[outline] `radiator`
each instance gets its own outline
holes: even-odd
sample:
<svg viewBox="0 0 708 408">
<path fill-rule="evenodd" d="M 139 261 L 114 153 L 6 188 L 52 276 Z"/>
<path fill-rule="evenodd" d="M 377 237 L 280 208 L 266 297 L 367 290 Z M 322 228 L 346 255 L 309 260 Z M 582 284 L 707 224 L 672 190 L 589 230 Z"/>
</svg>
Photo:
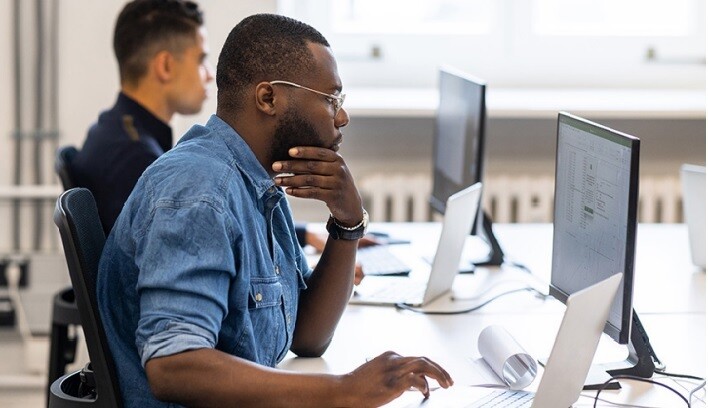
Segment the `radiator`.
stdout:
<svg viewBox="0 0 708 408">
<path fill-rule="evenodd" d="M 554 178 L 550 176 L 537 177 L 504 175 L 486 177 L 484 188 L 482 205 L 496 223 L 552 223 L 553 213 Z M 431 210 L 428 201 L 432 187 L 430 175 L 426 174 L 377 174 L 366 177 L 359 184 L 360 189 L 372 221 L 390 221 L 395 222 L 412 221 L 416 222 L 433 220 L 436 216 Z M 638 215 L 639 222 L 648 223 L 674 223 L 683 222 L 680 182 L 678 177 L 654 177 L 644 178 L 640 181 Z"/>
</svg>

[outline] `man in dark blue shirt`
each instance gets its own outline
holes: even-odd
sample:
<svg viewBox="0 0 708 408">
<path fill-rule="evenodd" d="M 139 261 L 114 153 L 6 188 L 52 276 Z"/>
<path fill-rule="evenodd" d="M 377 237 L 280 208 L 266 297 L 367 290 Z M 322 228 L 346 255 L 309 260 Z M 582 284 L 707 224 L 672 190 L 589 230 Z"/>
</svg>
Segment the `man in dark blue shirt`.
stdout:
<svg viewBox="0 0 708 408">
<path fill-rule="evenodd" d="M 168 124 L 175 113 L 194 114 L 199 112 L 208 94 L 207 85 L 214 79 L 212 69 L 207 60 L 208 49 L 202 13 L 195 3 L 183 0 L 171 1 L 139 0 L 126 5 L 117 19 L 114 35 L 114 51 L 119 65 L 121 89 L 114 107 L 100 115 L 97 123 L 90 128 L 86 141 L 72 164 L 72 172 L 77 184 L 91 190 L 96 199 L 100 217 L 106 234 L 110 231 L 125 202 L 143 171 L 173 145 L 172 130 Z"/>
</svg>

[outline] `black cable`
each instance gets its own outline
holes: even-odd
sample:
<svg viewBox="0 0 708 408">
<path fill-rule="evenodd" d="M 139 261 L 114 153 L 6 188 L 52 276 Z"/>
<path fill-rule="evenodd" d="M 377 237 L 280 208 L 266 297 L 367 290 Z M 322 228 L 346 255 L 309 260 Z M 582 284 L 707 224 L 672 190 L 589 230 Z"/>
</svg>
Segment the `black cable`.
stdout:
<svg viewBox="0 0 708 408">
<path fill-rule="evenodd" d="M 671 391 L 677 395 L 690 407 L 690 403 L 680 392 L 673 388 L 667 385 L 660 382 L 640 377 L 633 376 L 629 375 L 618 375 L 614 376 L 602 384 L 597 391 L 593 404 L 593 408 L 597 408 L 597 402 L 600 394 L 611 382 L 615 380 L 626 379 L 653 384 L 663 387 Z"/>
<path fill-rule="evenodd" d="M 515 267 L 524 271 L 530 274 L 534 274 L 533 273 L 530 268 L 523 264 L 519 262 L 511 261 L 506 261 L 506 259 L 503 265 L 507 264 L 510 266 Z"/>
<path fill-rule="evenodd" d="M 466 309 L 454 311 L 428 311 L 413 307 L 403 303 L 396 303 L 395 306 L 398 309 L 411 311 L 417 313 L 432 315 L 454 315 L 463 314 L 475 311 L 504 296 L 515 293 L 525 291 L 532 291 L 545 298 L 547 295 L 532 287 L 526 287 L 501 293 L 473 307 Z"/>
<path fill-rule="evenodd" d="M 655 368 L 654 373 L 664 375 L 668 377 L 672 377 L 689 379 L 701 381 L 705 381 L 705 379 L 700 377 L 690 375 L 670 373 L 656 369 Z"/>
</svg>

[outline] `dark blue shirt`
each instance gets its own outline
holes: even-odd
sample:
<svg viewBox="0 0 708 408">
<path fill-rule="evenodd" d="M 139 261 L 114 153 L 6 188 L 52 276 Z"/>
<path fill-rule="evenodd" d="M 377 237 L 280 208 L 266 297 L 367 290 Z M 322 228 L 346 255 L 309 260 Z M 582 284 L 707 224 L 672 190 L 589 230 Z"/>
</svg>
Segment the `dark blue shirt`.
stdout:
<svg viewBox="0 0 708 408">
<path fill-rule="evenodd" d="M 88 188 L 94 195 L 104 230 L 108 235 L 125 202 L 143 171 L 161 155 L 172 147 L 172 131 L 170 127 L 125 94 L 119 93 L 116 103 L 111 109 L 100 114 L 97 122 L 90 129 L 83 146 L 71 164 L 71 173 L 77 185 Z"/>
<path fill-rule="evenodd" d="M 193 126 L 174 148 L 162 156 L 147 169 L 136 185 L 107 240 L 100 263 L 97 284 L 98 303 L 110 349 L 116 365 L 125 407 L 156 407 L 169 405 L 156 400 L 150 390 L 144 368 L 149 359 L 196 349 L 213 348 L 265 366 L 275 366 L 287 353 L 292 342 L 300 292 L 311 272 L 296 238 L 290 209 L 282 189 L 277 187 L 244 140 L 227 124 L 213 115 L 206 125 Z"/>
</svg>

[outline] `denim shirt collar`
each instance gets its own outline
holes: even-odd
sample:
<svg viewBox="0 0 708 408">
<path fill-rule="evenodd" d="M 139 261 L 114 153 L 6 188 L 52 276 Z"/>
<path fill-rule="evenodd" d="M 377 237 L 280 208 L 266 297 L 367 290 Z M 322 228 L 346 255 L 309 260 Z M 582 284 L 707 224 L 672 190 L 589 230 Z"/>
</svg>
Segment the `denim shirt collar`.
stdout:
<svg viewBox="0 0 708 408">
<path fill-rule="evenodd" d="M 248 144 L 243 139 L 232 127 L 215 114 L 213 114 L 204 126 L 212 131 L 216 138 L 219 138 L 228 148 L 231 157 L 225 158 L 230 162 L 251 182 L 255 189 L 257 195 L 260 199 L 267 193 L 271 195 L 278 193 L 282 195 L 282 190 L 276 187 L 273 180 L 258 160 Z M 180 141 L 188 140 L 188 137 Z"/>
</svg>

